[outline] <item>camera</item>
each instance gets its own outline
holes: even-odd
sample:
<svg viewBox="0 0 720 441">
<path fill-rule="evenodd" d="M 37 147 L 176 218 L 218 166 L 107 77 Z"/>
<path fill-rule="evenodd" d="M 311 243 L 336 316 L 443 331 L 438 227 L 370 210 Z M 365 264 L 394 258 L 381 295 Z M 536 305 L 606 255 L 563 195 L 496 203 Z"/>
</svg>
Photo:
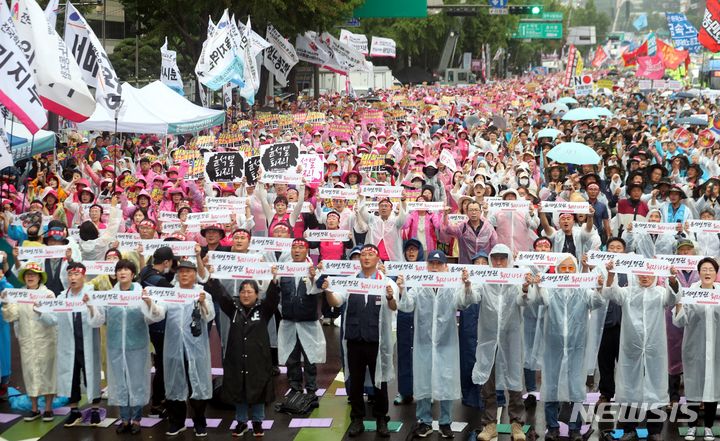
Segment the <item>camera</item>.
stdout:
<svg viewBox="0 0 720 441">
<path fill-rule="evenodd" d="M 191 319 L 190 327 L 191 333 L 194 337 L 199 337 L 202 333 L 202 324 L 201 315 L 198 303 L 196 303 L 194 308 L 192 312 Z"/>
</svg>

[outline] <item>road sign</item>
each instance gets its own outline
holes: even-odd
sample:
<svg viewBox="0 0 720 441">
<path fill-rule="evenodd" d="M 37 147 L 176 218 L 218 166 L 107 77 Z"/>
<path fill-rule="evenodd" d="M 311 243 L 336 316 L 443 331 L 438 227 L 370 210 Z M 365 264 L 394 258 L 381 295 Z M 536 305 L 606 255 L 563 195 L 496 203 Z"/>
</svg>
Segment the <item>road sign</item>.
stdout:
<svg viewBox="0 0 720 441">
<path fill-rule="evenodd" d="M 492 7 L 490 8 L 489 9 L 489 14 L 492 15 L 508 15 L 509 13 L 509 9 L 507 8 L 496 8 Z"/>
<path fill-rule="evenodd" d="M 508 0 L 488 0 L 488 5 L 489 3 L 490 8 L 507 8 L 508 4 Z"/>
<path fill-rule="evenodd" d="M 520 22 L 517 31 L 512 34 L 511 38 L 516 39 L 562 39 L 563 35 L 563 26 L 561 22 L 555 23 L 533 22 Z"/>
<path fill-rule="evenodd" d="M 563 21 L 563 13 L 561 12 L 543 12 L 541 15 L 540 19 L 548 21 Z"/>
<path fill-rule="evenodd" d="M 361 25 L 360 20 L 361 19 L 355 18 L 350 18 L 344 25 L 344 27 L 358 27 Z"/>
</svg>

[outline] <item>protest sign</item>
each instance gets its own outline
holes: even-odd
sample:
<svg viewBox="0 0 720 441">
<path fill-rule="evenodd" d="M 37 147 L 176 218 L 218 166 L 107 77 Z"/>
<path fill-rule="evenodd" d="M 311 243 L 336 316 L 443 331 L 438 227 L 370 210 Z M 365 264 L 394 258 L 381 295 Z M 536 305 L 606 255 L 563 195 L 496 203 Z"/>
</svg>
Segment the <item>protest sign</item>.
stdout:
<svg viewBox="0 0 720 441">
<path fill-rule="evenodd" d="M 38 299 L 35 303 L 36 307 L 35 308 L 36 311 L 44 314 L 53 313 L 71 313 L 87 311 L 87 305 L 80 299 L 46 299 Z"/>
<path fill-rule="evenodd" d="M 386 163 L 385 160 L 386 156 L 385 154 L 369 153 L 362 153 L 360 160 L 360 168 L 362 171 L 369 172 L 379 171 L 379 170 L 383 169 Z"/>
<path fill-rule="evenodd" d="M 606 262 L 614 261 L 617 257 L 624 256 L 620 253 L 605 252 L 597 250 L 590 250 L 587 254 L 587 261 L 590 266 L 596 266 L 600 265 L 605 266 Z"/>
<path fill-rule="evenodd" d="M 487 202 L 489 211 L 512 212 L 528 212 L 530 205 L 530 201 L 520 199 L 522 200 L 488 200 Z"/>
<path fill-rule="evenodd" d="M 688 220 L 688 226 L 689 232 L 696 233 L 706 233 L 715 234 L 720 233 L 720 221 L 716 220 Z"/>
<path fill-rule="evenodd" d="M 682 293 L 682 302 L 683 306 L 688 305 L 697 305 L 720 306 L 720 291 L 713 289 L 689 288 L 683 288 Z"/>
<path fill-rule="evenodd" d="M 27 304 L 34 304 L 37 300 L 48 298 L 48 293 L 43 291 L 27 289 L 21 289 L 9 288 L 2 291 L 2 293 L 5 297 L 4 302 L 8 303 Z"/>
<path fill-rule="evenodd" d="M 302 167 L 302 175 L 308 183 L 322 183 L 324 176 L 324 158 L 322 155 L 314 154 L 304 154 L 299 156 L 298 162 Z"/>
<path fill-rule="evenodd" d="M 249 248 L 251 250 L 257 250 L 265 252 L 272 252 L 290 250 L 294 238 L 265 237 L 254 236 L 251 240 Z"/>
<path fill-rule="evenodd" d="M 238 181 L 242 178 L 244 171 L 244 161 L 241 153 L 235 152 L 208 152 L 204 154 L 205 170 L 205 179 L 210 182 L 227 182 Z"/>
<path fill-rule="evenodd" d="M 678 223 L 645 222 L 633 221 L 632 223 L 633 233 L 642 232 L 649 234 L 664 234 L 669 233 L 676 234 L 677 232 Z"/>
<path fill-rule="evenodd" d="M 283 184 L 294 185 L 298 186 L 303 184 L 303 175 L 297 173 L 293 170 L 287 170 L 279 172 L 263 172 L 260 181 L 261 183 L 272 184 Z"/>
<path fill-rule="evenodd" d="M 351 240 L 351 234 L 349 230 L 305 230 L 305 237 L 308 241 L 313 242 L 343 242 Z"/>
<path fill-rule="evenodd" d="M 519 252 L 513 263 L 519 265 L 531 265 L 554 266 L 560 263 L 563 258 L 567 257 L 567 254 L 562 253 L 542 252 Z"/>
<path fill-rule="evenodd" d="M 407 203 L 407 211 L 432 211 L 437 212 L 445 210 L 445 203 L 441 201 L 434 202 L 422 201 L 412 201 Z"/>
<path fill-rule="evenodd" d="M 90 299 L 89 304 L 98 307 L 104 307 L 108 306 L 113 307 L 130 307 L 139 306 L 142 301 L 142 291 L 117 291 L 94 291 L 89 294 Z"/>
<path fill-rule="evenodd" d="M 385 263 L 386 275 L 390 276 L 394 276 L 405 275 L 416 272 L 427 272 L 427 262 L 407 262 L 393 261 L 389 261 Z"/>
<path fill-rule="evenodd" d="M 246 185 L 251 186 L 255 185 L 257 182 L 260 165 L 260 156 L 253 156 L 246 159 L 244 167 L 244 175 L 246 179 Z"/>
<path fill-rule="evenodd" d="M 322 199 L 354 200 L 358 199 L 357 198 L 357 190 L 352 188 L 340 188 L 320 187 L 318 190 L 318 197 Z"/>
<path fill-rule="evenodd" d="M 212 264 L 213 268 L 213 278 L 224 280 L 272 280 L 273 278 L 271 267 L 263 262 L 248 262 L 244 263 L 230 262 L 221 262 L 223 263 Z"/>
<path fill-rule="evenodd" d="M 261 164 L 265 172 L 278 171 L 283 171 L 289 168 L 298 166 L 299 148 L 297 142 L 284 142 L 261 146 Z"/>
<path fill-rule="evenodd" d="M 706 256 L 696 255 L 656 255 L 655 257 L 660 260 L 669 263 L 673 267 L 678 270 L 693 271 L 697 270 L 697 266 L 700 260 L 704 259 Z"/>
<path fill-rule="evenodd" d="M 420 272 L 411 272 L 403 275 L 406 287 L 418 287 L 441 288 L 458 288 L 463 286 L 462 277 L 460 273 L 444 272 L 433 272 L 424 271 Z"/>
<path fill-rule="evenodd" d="M 467 222 L 468 218 L 467 215 L 463 214 L 448 214 L 447 218 L 450 225 L 458 225 L 464 223 L 462 222 Z"/>
<path fill-rule="evenodd" d="M 386 295 L 387 279 L 372 279 L 349 277 L 328 277 L 328 290 L 332 292 L 342 292 L 350 294 L 361 294 L 378 296 Z"/>
<path fill-rule="evenodd" d="M 211 211 L 206 211 L 202 212 L 188 213 L 186 217 L 185 223 L 189 225 L 192 224 L 213 224 L 217 223 L 224 224 L 230 223 L 232 214 L 230 210 L 215 210 Z"/>
<path fill-rule="evenodd" d="M 322 275 L 337 276 L 350 276 L 357 275 L 361 269 L 360 262 L 357 260 L 346 261 L 348 260 L 323 260 L 320 265 L 322 265 L 321 272 Z"/>
<path fill-rule="evenodd" d="M 670 276 L 670 264 L 665 261 L 657 259 L 647 259 L 640 255 L 630 254 L 628 255 L 622 255 L 614 259 L 614 266 L 611 272 L 637 275 L 658 276 Z"/>
<path fill-rule="evenodd" d="M 183 289 L 175 287 L 170 288 L 154 287 L 147 287 L 145 289 L 149 297 L 153 299 L 153 301 L 157 302 L 177 304 L 190 304 L 198 301 L 201 291 L 193 289 Z"/>
<path fill-rule="evenodd" d="M 564 213 L 577 214 L 589 214 L 590 205 L 586 202 L 551 201 L 541 201 L 541 212 L 546 213 L 556 213 L 560 214 Z"/>
<path fill-rule="evenodd" d="M 373 198 L 401 198 L 403 194 L 403 187 L 399 186 L 366 185 L 360 186 L 360 194 L 366 197 Z"/>
<path fill-rule="evenodd" d="M 342 140 L 349 141 L 353 132 L 354 126 L 352 123 L 347 123 L 340 121 L 332 121 L 328 126 L 328 132 L 329 136 L 334 137 L 342 141 Z"/>
<path fill-rule="evenodd" d="M 64 258 L 69 247 L 62 245 L 58 246 L 27 247 L 24 246 L 18 247 L 18 260 L 36 260 L 56 258 Z"/>
<path fill-rule="evenodd" d="M 90 275 L 94 276 L 99 275 L 114 275 L 117 262 L 113 261 L 82 261 L 86 268 L 86 275 Z"/>
<path fill-rule="evenodd" d="M 208 254 L 208 260 L 210 265 L 216 265 L 224 263 L 258 263 L 263 261 L 264 259 L 263 255 L 258 253 L 247 253 L 231 252 L 209 251 Z"/>
<path fill-rule="evenodd" d="M 512 285 L 520 285 L 524 284 L 526 280 L 526 276 L 529 272 L 529 270 L 524 268 L 495 268 L 487 267 L 477 271 L 470 279 L 473 284 L 489 284 Z"/>
<path fill-rule="evenodd" d="M 569 288 L 588 289 L 597 288 L 599 274 L 593 273 L 573 273 L 553 274 L 545 273 L 541 275 L 541 281 L 539 286 L 543 288 Z"/>
</svg>

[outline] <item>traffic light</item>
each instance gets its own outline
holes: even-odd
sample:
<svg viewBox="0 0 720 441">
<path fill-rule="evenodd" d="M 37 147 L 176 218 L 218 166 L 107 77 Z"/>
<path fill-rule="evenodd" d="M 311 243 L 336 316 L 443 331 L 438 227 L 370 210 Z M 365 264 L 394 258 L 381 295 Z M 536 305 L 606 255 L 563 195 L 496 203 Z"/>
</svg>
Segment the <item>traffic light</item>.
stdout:
<svg viewBox="0 0 720 441">
<path fill-rule="evenodd" d="M 508 6 L 508 13 L 511 15 L 540 15 L 543 10 L 543 6 L 539 5 L 517 5 L 513 6 Z"/>
</svg>

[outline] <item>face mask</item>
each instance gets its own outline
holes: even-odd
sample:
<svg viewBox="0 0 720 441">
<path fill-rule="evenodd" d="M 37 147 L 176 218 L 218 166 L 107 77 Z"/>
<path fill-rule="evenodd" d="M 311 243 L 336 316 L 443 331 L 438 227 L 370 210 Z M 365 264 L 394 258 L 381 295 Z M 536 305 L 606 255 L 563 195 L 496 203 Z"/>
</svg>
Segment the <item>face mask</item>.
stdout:
<svg viewBox="0 0 720 441">
<path fill-rule="evenodd" d="M 528 186 L 529 182 L 529 179 L 527 178 L 520 178 L 519 180 L 519 184 L 522 186 Z"/>
</svg>

